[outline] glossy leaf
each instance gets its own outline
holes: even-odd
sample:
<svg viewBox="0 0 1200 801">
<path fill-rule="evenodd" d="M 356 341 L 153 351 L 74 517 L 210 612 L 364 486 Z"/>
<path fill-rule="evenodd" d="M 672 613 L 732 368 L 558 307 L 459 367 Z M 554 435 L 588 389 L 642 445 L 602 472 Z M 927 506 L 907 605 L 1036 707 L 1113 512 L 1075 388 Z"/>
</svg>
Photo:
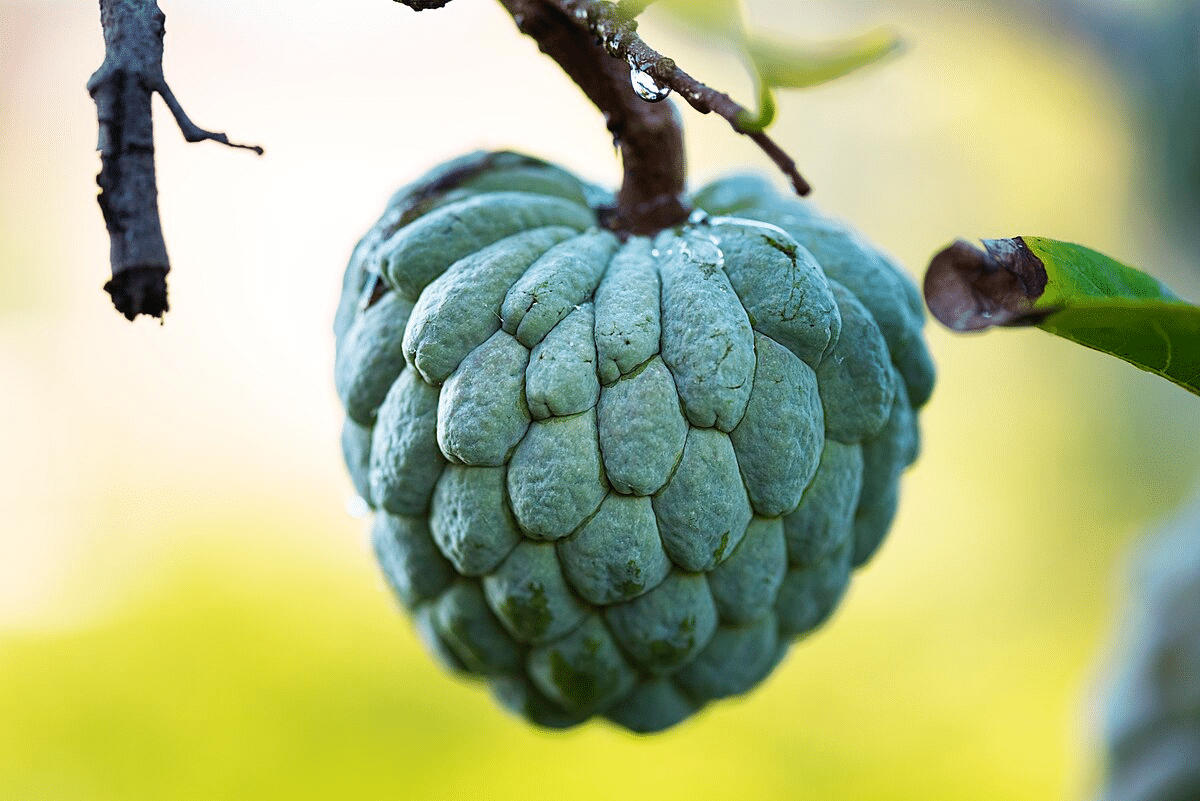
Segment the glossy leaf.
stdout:
<svg viewBox="0 0 1200 801">
<path fill-rule="evenodd" d="M 655 5 L 663 9 L 677 20 L 704 33 L 725 38 L 736 38 L 741 36 L 744 30 L 742 10 L 738 0 L 660 0 Z"/>
<path fill-rule="evenodd" d="M 900 49 L 901 43 L 895 33 L 882 29 L 877 29 L 856 37 L 828 44 L 802 46 L 749 36 L 746 42 L 747 53 L 765 83 L 778 88 L 804 88 L 833 80 L 894 53 Z"/>
<path fill-rule="evenodd" d="M 1039 237 L 984 240 L 984 251 L 960 240 L 934 256 L 924 282 L 925 301 L 936 318 L 954 331 L 982 331 L 993 326 L 1036 326 L 1074 342 L 1110 354 L 1171 381 L 1200 396 L 1200 308 L 1183 301 L 1153 277 L 1087 247 Z"/>
<path fill-rule="evenodd" d="M 747 117 L 740 121 L 744 129 L 760 132 L 772 122 L 775 108 L 773 90 L 781 88 L 807 88 L 839 78 L 899 51 L 902 44 L 896 35 L 883 29 L 878 29 L 854 38 L 820 45 L 803 45 L 789 44 L 747 35 L 743 41 L 747 66 L 754 76 L 759 92 L 759 114 L 755 117 Z"/>
</svg>

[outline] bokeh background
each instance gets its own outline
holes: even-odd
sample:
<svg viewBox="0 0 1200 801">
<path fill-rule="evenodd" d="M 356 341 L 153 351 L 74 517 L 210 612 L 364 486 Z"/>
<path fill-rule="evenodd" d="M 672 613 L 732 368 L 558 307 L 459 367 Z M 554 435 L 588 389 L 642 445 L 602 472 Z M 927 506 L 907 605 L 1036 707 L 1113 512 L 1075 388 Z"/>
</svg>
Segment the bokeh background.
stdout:
<svg viewBox="0 0 1200 801">
<path fill-rule="evenodd" d="M 444 676 L 425 655 L 377 575 L 341 462 L 330 325 L 346 257 L 393 190 L 435 162 L 477 147 L 513 147 L 551 158 L 598 182 L 615 183 L 620 170 L 598 114 L 491 0 L 463 0 L 421 16 L 387 0 L 167 0 L 166 77 L 197 123 L 267 147 L 266 157 L 183 140 L 160 102 L 156 107 L 160 204 L 173 267 L 167 322 L 125 322 L 102 292 L 109 246 L 96 201 L 96 111 L 83 86 L 104 55 L 94 0 L 3 0 L 0 20 L 0 799 L 94 801 L 145 799 L 929 799 L 1086 799 L 1101 774 L 1095 720 L 1103 695 L 1108 641 L 1126 591 L 1122 562 L 1130 544 L 1189 495 L 1200 476 L 1200 404 L 1178 387 L 1035 330 L 957 337 L 929 324 L 941 382 L 923 416 L 923 455 L 908 476 L 896 527 L 876 559 L 859 574 L 833 623 L 800 644 L 763 687 L 662 735 L 641 739 L 598 723 L 565 733 L 536 732 L 497 708 L 480 688 Z M 1062 22 L 1020 3 L 750 0 L 753 24 L 792 38 L 823 39 L 884 22 L 900 28 L 910 45 L 903 56 L 827 87 L 783 96 L 774 133 L 801 164 L 823 209 L 849 219 L 919 276 L 931 254 L 953 239 L 1033 234 L 1078 241 L 1150 269 L 1192 300 L 1200 299 L 1200 270 L 1158 202 L 1138 105 L 1117 69 Z M 694 181 L 740 169 L 778 176 L 749 142 L 683 108 Z M 736 61 L 649 13 L 644 36 L 699 77 L 748 100 L 753 94 Z"/>
</svg>

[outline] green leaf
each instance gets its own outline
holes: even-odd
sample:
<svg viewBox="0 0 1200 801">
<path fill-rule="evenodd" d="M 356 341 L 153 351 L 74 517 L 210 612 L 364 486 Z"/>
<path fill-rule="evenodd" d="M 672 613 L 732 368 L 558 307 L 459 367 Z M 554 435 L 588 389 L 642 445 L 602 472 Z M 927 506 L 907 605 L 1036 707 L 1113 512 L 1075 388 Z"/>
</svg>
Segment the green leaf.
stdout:
<svg viewBox="0 0 1200 801">
<path fill-rule="evenodd" d="M 759 112 L 755 117 L 745 116 L 738 122 L 744 130 L 755 132 L 764 130 L 773 120 L 775 108 L 773 90 L 781 88 L 807 88 L 837 79 L 899 51 L 903 45 L 895 34 L 881 28 L 851 39 L 819 45 L 786 44 L 748 35 L 742 41 L 747 68 L 754 77 L 759 95 Z"/>
<path fill-rule="evenodd" d="M 1035 308 L 1055 308 L 1074 301 L 1120 299 L 1155 300 L 1180 302 L 1179 298 L 1155 278 L 1087 247 L 1040 237 L 1020 237 L 1021 241 L 1045 266 L 1049 280 L 1044 293 L 1035 303 Z"/>
<path fill-rule="evenodd" d="M 775 88 L 806 88 L 836 79 L 897 52 L 901 49 L 901 41 L 894 33 L 883 29 L 877 29 L 856 37 L 826 44 L 801 46 L 751 36 L 746 39 L 746 52 L 764 82 Z"/>
<path fill-rule="evenodd" d="M 840 41 L 817 44 L 786 43 L 754 35 L 746 30 L 740 4 L 735 0 L 662 0 L 660 5 L 678 20 L 706 34 L 727 42 L 741 57 L 754 80 L 758 96 L 758 112 L 742 114 L 738 126 L 749 132 L 761 132 L 773 121 L 775 109 L 774 90 L 785 88 L 807 88 L 839 78 L 899 51 L 901 43 L 896 34 L 880 29 Z"/>
<path fill-rule="evenodd" d="M 655 5 L 665 10 L 677 20 L 707 34 L 735 40 L 744 35 L 744 28 L 742 10 L 738 0 L 661 0 Z"/>
<path fill-rule="evenodd" d="M 1074 342 L 1110 354 L 1171 381 L 1200 396 L 1200 308 L 1183 301 L 1153 277 L 1087 247 L 1039 237 L 984 240 L 984 251 L 960 240 L 937 254 L 932 260 L 924 282 L 925 299 L 934 317 L 955 331 L 979 331 L 994 326 L 1036 326 Z"/>
</svg>

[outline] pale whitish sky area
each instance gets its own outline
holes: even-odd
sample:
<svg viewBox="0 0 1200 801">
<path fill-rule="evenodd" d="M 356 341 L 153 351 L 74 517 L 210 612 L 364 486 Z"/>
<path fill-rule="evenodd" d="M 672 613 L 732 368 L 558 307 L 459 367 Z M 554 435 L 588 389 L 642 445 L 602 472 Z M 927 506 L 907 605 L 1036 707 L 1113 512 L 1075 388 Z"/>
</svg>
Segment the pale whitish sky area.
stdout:
<svg viewBox="0 0 1200 801">
<path fill-rule="evenodd" d="M 160 201 L 173 268 L 168 322 L 127 324 L 99 290 L 107 274 L 107 240 L 94 198 L 96 113 L 83 84 L 104 56 L 94 1 L 0 3 L 0 509 L 0 627 L 63 625 L 86 620 L 153 579 L 157 565 L 180 547 L 171 520 L 236 519 L 246 510 L 280 509 L 322 523 L 329 536 L 303 546 L 358 560 L 360 527 L 343 514 L 349 490 L 337 445 L 340 415 L 331 386 L 332 340 L 329 327 L 345 257 L 394 188 L 439 160 L 473 148 L 511 146 L 560 161 L 594 180 L 613 183 L 620 174 L 606 133 L 591 107 L 492 1 L 458 0 L 441 12 L 418 15 L 383 0 L 276 2 L 167 2 L 167 79 L 196 123 L 266 147 L 266 157 L 183 141 L 161 105 L 156 108 Z M 841 84 L 783 98 L 775 134 L 800 161 L 823 206 L 848 217 L 917 273 L 930 254 L 955 237 L 1035 233 L 1082 241 L 1144 264 L 1164 258 L 1147 208 L 1131 193 L 1132 155 L 1121 102 L 1089 57 L 1040 32 L 1048 46 L 1016 56 L 1016 29 L 942 4 L 939 10 L 864 2 L 851 5 L 856 24 L 895 17 L 912 42 L 906 57 Z M 925 454 L 905 502 L 898 542 L 855 597 L 867 605 L 934 567 L 966 518 L 982 527 L 973 559 L 994 561 L 1005 547 L 985 537 L 1011 511 L 989 480 L 973 480 L 963 463 L 1011 461 L 1033 474 L 1076 477 L 1069 488 L 1038 481 L 1025 491 L 1079 519 L 1108 514 L 1102 494 L 1134 482 L 1146 514 L 1169 506 L 1188 482 L 1188 453 L 1200 449 L 1189 429 L 1152 423 L 1182 417 L 1180 393 L 1132 370 L 1034 334 L 997 335 L 968 342 L 930 331 L 944 381 L 926 415 Z M 723 122 L 684 111 L 694 175 L 703 178 L 734 169 L 771 169 L 752 145 L 733 136 Z M 745 97 L 748 86 L 734 63 L 651 21 L 645 30 L 683 65 Z M 1157 440 L 1123 472 L 1089 451 Z M 804 4 L 823 33 L 836 32 L 841 5 Z M 780 27 L 801 29 L 801 12 L 785 3 L 763 4 Z M 1013 409 L 1005 399 L 1024 381 L 1049 387 Z M 1014 431 L 1012 419 L 1053 423 Z M 1034 438 L 1039 462 L 1023 463 Z M 963 585 L 987 580 L 966 572 Z"/>
</svg>

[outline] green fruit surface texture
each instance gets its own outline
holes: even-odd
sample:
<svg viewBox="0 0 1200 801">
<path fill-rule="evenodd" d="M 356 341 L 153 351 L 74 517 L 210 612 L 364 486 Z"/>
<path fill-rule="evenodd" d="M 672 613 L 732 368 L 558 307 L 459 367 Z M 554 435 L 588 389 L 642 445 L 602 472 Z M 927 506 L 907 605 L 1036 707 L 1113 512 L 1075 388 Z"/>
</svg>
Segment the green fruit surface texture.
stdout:
<svg viewBox="0 0 1200 801">
<path fill-rule="evenodd" d="M 1104 713 L 1108 766 L 1103 801 L 1194 801 L 1200 798 L 1200 498 L 1143 546 L 1134 574 L 1133 595 L 1126 621 L 1124 642 L 1112 662 L 1115 676 Z"/>
<path fill-rule="evenodd" d="M 596 210 L 611 198 L 559 168 L 513 152 L 480 152 L 444 164 L 396 194 L 351 257 L 336 318 L 336 388 L 347 413 L 341 442 L 355 489 L 374 511 L 372 540 L 384 575 L 430 650 L 448 669 L 485 680 L 499 703 L 541 726 L 565 728 L 599 715 L 637 733 L 666 730 L 712 701 L 746 692 L 767 677 L 794 641 L 827 621 L 846 590 L 851 572 L 874 555 L 894 518 L 901 474 L 918 454 L 917 411 L 931 394 L 935 371 L 922 338 L 923 308 L 915 286 L 896 266 L 847 228 L 756 178 L 731 178 L 698 191 L 689 222 L 651 237 L 621 237 L 599 227 Z"/>
</svg>

